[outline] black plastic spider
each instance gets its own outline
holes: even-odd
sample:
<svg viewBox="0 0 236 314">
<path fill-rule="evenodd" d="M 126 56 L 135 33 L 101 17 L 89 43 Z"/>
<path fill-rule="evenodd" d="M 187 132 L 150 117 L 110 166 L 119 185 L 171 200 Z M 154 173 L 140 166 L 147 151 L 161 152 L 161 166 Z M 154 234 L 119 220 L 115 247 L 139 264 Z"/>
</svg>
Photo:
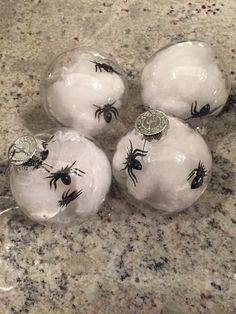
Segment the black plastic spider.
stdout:
<svg viewBox="0 0 236 314">
<path fill-rule="evenodd" d="M 114 69 L 112 66 L 105 63 L 101 63 L 94 61 L 89 61 L 95 64 L 95 72 L 97 72 L 99 68 L 100 73 L 101 71 L 102 73 L 102 69 L 107 72 L 110 73 L 115 73 L 119 75 L 121 74 L 115 70 Z"/>
<path fill-rule="evenodd" d="M 47 148 L 48 145 L 54 137 L 53 135 L 48 141 L 46 141 L 42 142 L 42 146 L 44 149 L 44 150 L 40 152 L 39 156 L 33 156 L 25 163 L 22 166 L 26 168 L 31 167 L 34 169 L 37 169 L 42 168 L 48 172 L 49 173 L 50 171 L 45 167 L 53 168 L 53 167 L 44 162 L 47 158 L 49 154 L 49 150 Z"/>
<path fill-rule="evenodd" d="M 97 108 L 98 108 L 95 112 L 95 120 L 98 117 L 99 120 L 101 114 L 103 114 L 103 116 L 104 120 L 108 123 L 110 123 L 112 119 L 112 115 L 113 113 L 116 120 L 119 115 L 117 108 L 116 108 L 112 106 L 116 103 L 114 102 L 111 104 L 106 104 L 102 107 L 95 105 L 93 105 Z"/>
<path fill-rule="evenodd" d="M 76 191 L 76 190 L 70 193 L 70 188 L 68 191 L 64 192 L 63 191 L 62 198 L 62 199 L 58 201 L 59 206 L 62 207 L 68 206 L 69 204 L 70 203 L 80 196 L 82 194 L 82 190 L 78 191 Z"/>
<path fill-rule="evenodd" d="M 51 175 L 46 177 L 46 178 L 51 179 L 50 182 L 50 190 L 52 186 L 52 184 L 54 184 L 55 191 L 57 187 L 57 184 L 56 184 L 59 179 L 66 185 L 70 185 L 71 183 L 71 174 L 75 174 L 79 176 L 83 176 L 80 174 L 85 174 L 85 172 L 77 168 L 71 168 L 75 165 L 76 161 L 74 161 L 70 166 L 68 165 L 64 168 L 62 168 L 56 172 L 52 172 Z"/>
<path fill-rule="evenodd" d="M 194 175 L 194 177 L 191 184 L 191 189 L 195 189 L 201 186 L 202 186 L 204 180 L 203 180 L 206 175 L 207 177 L 207 171 L 206 171 L 204 166 L 202 162 L 201 164 L 201 161 L 199 161 L 198 167 L 194 169 L 193 170 L 189 175 L 188 180 L 190 180 Z"/>
<path fill-rule="evenodd" d="M 129 177 L 130 177 L 133 182 L 135 186 L 138 181 L 134 173 L 133 174 L 133 170 L 142 170 L 142 165 L 140 161 L 135 158 L 140 157 L 138 156 L 143 157 L 147 155 L 148 151 L 140 150 L 142 149 L 137 149 L 133 150 L 133 146 L 131 141 L 129 139 L 130 144 L 130 148 L 128 148 L 128 153 L 126 159 L 126 160 L 124 163 L 125 167 L 120 170 L 124 170 L 127 169 Z"/>
<path fill-rule="evenodd" d="M 186 119 L 187 120 L 194 118 L 199 118 L 213 113 L 219 109 L 222 105 L 219 106 L 215 108 L 211 111 L 210 108 L 210 104 L 207 104 L 203 106 L 200 110 L 201 111 L 197 111 L 197 101 L 195 101 L 195 102 L 191 104 L 191 116 Z"/>
</svg>

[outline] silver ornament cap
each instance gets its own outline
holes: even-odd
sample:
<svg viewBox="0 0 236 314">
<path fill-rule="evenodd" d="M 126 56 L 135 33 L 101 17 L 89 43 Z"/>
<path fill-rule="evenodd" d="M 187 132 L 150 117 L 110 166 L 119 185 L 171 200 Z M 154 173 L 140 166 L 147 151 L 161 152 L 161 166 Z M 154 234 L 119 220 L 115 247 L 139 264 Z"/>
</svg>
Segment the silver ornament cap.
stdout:
<svg viewBox="0 0 236 314">
<path fill-rule="evenodd" d="M 36 154 L 37 150 L 37 143 L 34 137 L 30 135 L 25 135 L 20 137 L 10 146 L 10 147 L 8 151 L 8 159 L 11 164 L 18 165 L 22 165 L 26 163 L 28 161 Z"/>
<path fill-rule="evenodd" d="M 154 109 L 146 111 L 138 116 L 135 122 L 135 130 L 143 136 L 146 140 L 150 140 L 154 139 L 158 140 L 167 132 L 169 125 L 169 121 L 166 115 L 166 114 L 161 111 Z"/>
</svg>

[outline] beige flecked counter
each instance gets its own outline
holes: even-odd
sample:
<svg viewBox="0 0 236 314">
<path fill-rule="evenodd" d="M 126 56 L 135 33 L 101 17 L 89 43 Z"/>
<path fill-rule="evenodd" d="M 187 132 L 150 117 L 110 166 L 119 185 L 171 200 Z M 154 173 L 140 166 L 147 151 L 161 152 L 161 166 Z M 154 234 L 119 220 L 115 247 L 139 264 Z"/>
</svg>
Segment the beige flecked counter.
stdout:
<svg viewBox="0 0 236 314">
<path fill-rule="evenodd" d="M 235 106 L 231 103 L 223 114 L 210 123 L 207 139 L 212 150 L 214 163 L 212 180 L 208 189 L 199 202 L 187 211 L 175 216 L 160 216 L 154 212 L 136 209 L 125 202 L 119 192 L 114 186 L 109 201 L 94 219 L 82 225 L 60 231 L 32 224 L 14 209 L 0 215 L 0 314 L 30 313 L 35 314 L 47 313 L 64 314 L 77 313 L 121 314 L 138 313 L 211 313 L 215 314 L 236 313 L 236 201 L 235 197 L 236 131 Z M 2 0 L 0 14 L 0 87 L 1 150 L 0 179 L 0 210 L 14 206 L 4 174 L 6 164 L 4 157 L 9 143 L 19 135 L 29 130 L 34 133 L 53 126 L 40 105 L 39 92 L 40 75 L 50 59 L 63 49 L 83 45 L 97 46 L 114 55 L 128 74 L 130 89 L 129 105 L 123 121 L 126 127 L 131 126 L 136 116 L 143 111 L 140 95 L 140 74 L 145 62 L 158 48 L 174 39 L 191 38 L 208 40 L 220 48 L 225 61 L 230 70 L 234 88 L 236 84 L 236 0 L 219 1 L 163 0 L 126 1 L 50 0 L 18 1 Z M 106 141 L 106 150 L 111 153 L 114 146 L 108 146 L 113 140 L 112 134 Z"/>
</svg>

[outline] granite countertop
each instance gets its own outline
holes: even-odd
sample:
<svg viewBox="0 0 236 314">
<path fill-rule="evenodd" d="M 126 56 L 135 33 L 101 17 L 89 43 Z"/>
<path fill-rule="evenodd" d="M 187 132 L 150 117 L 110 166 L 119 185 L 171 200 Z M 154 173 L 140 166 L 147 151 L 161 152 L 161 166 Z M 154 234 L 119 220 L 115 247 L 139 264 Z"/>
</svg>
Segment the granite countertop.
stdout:
<svg viewBox="0 0 236 314">
<path fill-rule="evenodd" d="M 170 216 L 161 216 L 151 211 L 137 209 L 126 203 L 118 191 L 113 187 L 111 197 L 96 217 L 82 225 L 63 230 L 56 230 L 31 223 L 15 209 L 3 211 L 15 206 L 4 173 L 6 163 L 4 159 L 8 145 L 19 135 L 29 130 L 34 133 L 53 126 L 40 105 L 39 92 L 40 75 L 50 59 L 65 48 L 83 45 L 97 46 L 114 55 L 129 75 L 130 94 L 124 124 L 129 127 L 137 115 L 143 111 L 140 95 L 140 74 L 145 62 L 158 48 L 174 39 L 190 38 L 207 40 L 219 48 L 230 71 L 233 88 L 236 84 L 236 40 L 235 36 L 236 12 L 236 0 L 221 1 L 161 0 L 116 0 L 67 0 L 34 0 L 16 1 L 2 0 L 1 4 L 0 21 L 0 57 L 1 63 L 0 82 L 1 86 L 0 101 L 1 120 L 0 207 L 2 213 L 0 217 L 0 314 L 27 313 L 37 314 L 46 313 L 103 313 L 170 313 L 236 313 L 236 229 L 235 200 L 236 129 L 235 108 L 232 101 L 223 114 L 210 123 L 207 138 L 213 154 L 214 165 L 212 179 L 207 191 L 194 206 L 178 215 Z M 107 139 L 107 147 L 109 151 L 109 142 L 113 139 Z"/>
</svg>

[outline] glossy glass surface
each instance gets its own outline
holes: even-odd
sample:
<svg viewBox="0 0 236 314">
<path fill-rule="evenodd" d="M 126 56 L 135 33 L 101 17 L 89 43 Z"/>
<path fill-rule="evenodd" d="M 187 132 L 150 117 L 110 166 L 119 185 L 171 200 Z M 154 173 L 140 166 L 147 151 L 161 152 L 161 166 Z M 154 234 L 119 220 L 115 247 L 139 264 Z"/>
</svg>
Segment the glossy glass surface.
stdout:
<svg viewBox="0 0 236 314">
<path fill-rule="evenodd" d="M 88 48 L 80 48 L 67 51 L 58 56 L 50 65 L 42 80 L 41 89 L 41 94 L 42 102 L 46 110 L 50 117 L 61 125 L 74 128 L 78 130 L 84 134 L 94 136 L 108 129 L 119 118 L 121 107 L 126 102 L 127 90 L 127 81 L 124 72 L 112 57 L 104 53 Z"/>
<path fill-rule="evenodd" d="M 194 125 L 199 124 L 206 118 L 217 114 L 223 109 L 229 94 L 230 88 L 229 77 L 225 66 L 215 50 L 212 46 L 205 42 L 199 41 L 183 41 L 163 48 L 156 52 L 149 60 L 144 68 L 142 75 L 142 97 L 145 105 L 154 109 L 159 109 L 170 115 L 176 116 L 189 122 Z"/>
<path fill-rule="evenodd" d="M 35 136 L 40 152 L 41 158 L 32 160 L 20 166 L 11 165 L 10 170 L 10 184 L 12 193 L 19 206 L 25 214 L 33 220 L 45 224 L 52 224 L 54 223 L 64 225 L 78 223 L 82 222 L 92 215 L 96 213 L 103 202 L 109 189 L 111 181 L 111 170 L 109 162 L 106 156 L 101 149 L 96 146 L 92 140 L 80 135 L 77 131 L 68 129 L 57 129 L 56 131 L 48 132 Z"/>
<path fill-rule="evenodd" d="M 169 121 L 169 128 L 167 133 L 159 140 L 146 141 L 137 134 L 135 130 L 129 131 L 119 142 L 113 160 L 113 173 L 116 179 L 124 190 L 125 190 L 137 200 L 149 205 L 155 209 L 159 209 L 168 212 L 178 211 L 189 207 L 200 197 L 205 190 L 210 179 L 211 174 L 212 162 L 211 154 L 206 143 L 199 133 L 178 119 L 173 117 L 168 117 Z"/>
</svg>

